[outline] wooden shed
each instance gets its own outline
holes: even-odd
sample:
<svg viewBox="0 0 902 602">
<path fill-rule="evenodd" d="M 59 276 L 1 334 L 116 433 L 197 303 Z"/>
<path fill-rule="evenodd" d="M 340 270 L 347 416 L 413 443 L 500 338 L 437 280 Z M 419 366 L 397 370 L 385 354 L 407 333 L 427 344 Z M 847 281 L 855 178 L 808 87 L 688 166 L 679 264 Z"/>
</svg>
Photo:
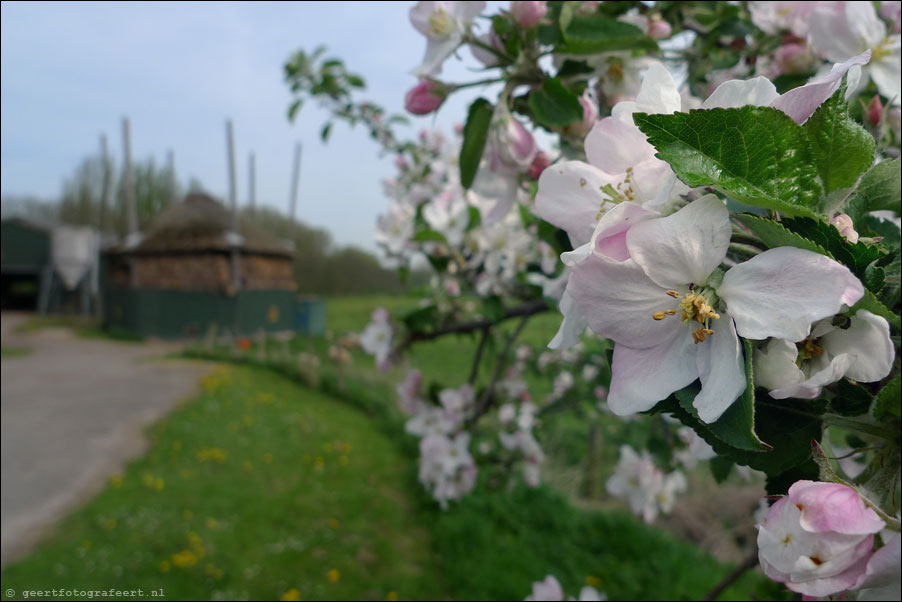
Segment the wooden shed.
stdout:
<svg viewBox="0 0 902 602">
<path fill-rule="evenodd" d="M 248 219 L 239 220 L 238 232 L 233 230 L 232 214 L 219 202 L 205 194 L 189 194 L 184 200 L 163 212 L 143 234 L 139 242 L 131 247 L 120 246 L 106 251 L 106 320 L 109 324 L 145 334 L 170 338 L 199 335 L 215 324 L 220 331 L 227 329 L 236 334 L 249 334 L 262 329 L 272 331 L 288 330 L 294 327 L 296 298 L 292 269 L 293 250 L 270 236 Z"/>
</svg>

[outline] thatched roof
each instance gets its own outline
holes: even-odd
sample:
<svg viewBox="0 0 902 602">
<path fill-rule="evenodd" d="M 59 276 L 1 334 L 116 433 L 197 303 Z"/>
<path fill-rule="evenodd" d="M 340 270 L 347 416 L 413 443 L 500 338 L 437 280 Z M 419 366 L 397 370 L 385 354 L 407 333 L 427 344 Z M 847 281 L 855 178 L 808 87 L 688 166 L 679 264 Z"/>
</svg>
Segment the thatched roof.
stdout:
<svg viewBox="0 0 902 602">
<path fill-rule="evenodd" d="M 159 215 L 146 230 L 141 241 L 133 251 L 137 253 L 156 253 L 198 251 L 226 251 L 236 246 L 246 252 L 290 256 L 294 253 L 286 244 L 272 237 L 251 221 L 242 217 L 239 222 L 240 234 L 237 245 L 232 231 L 232 214 L 225 206 L 209 196 L 199 193 L 191 193 L 180 203 L 169 208 Z"/>
</svg>

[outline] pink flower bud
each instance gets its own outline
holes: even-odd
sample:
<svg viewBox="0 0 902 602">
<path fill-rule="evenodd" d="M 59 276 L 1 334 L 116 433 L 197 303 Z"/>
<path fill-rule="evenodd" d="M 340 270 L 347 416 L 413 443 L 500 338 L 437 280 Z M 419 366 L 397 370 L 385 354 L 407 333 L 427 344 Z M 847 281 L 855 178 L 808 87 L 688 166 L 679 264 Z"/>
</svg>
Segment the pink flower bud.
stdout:
<svg viewBox="0 0 902 602">
<path fill-rule="evenodd" d="M 433 112 L 441 105 L 444 100 L 444 96 L 440 85 L 428 80 L 422 80 L 421 82 L 409 90 L 405 96 L 405 109 L 409 112 L 416 115 L 425 115 Z"/>
<path fill-rule="evenodd" d="M 516 0 L 511 2 L 510 10 L 511 14 L 516 22 L 523 27 L 530 28 L 537 26 L 545 16 L 547 12 L 547 0 L 542 0 L 522 1 Z"/>
<path fill-rule="evenodd" d="M 598 116 L 598 108 L 592 99 L 587 94 L 583 94 L 579 99 L 583 109 L 583 118 L 581 122 L 573 123 L 564 128 L 564 132 L 569 135 L 579 137 L 585 137 L 593 127 Z"/>
<path fill-rule="evenodd" d="M 648 23 L 646 34 L 653 39 L 664 39 L 670 37 L 672 33 L 672 27 L 668 22 L 661 19 L 653 18 Z"/>
<path fill-rule="evenodd" d="M 879 95 L 875 94 L 868 104 L 867 107 L 868 118 L 872 125 L 878 125 L 881 121 L 883 109 L 883 106 Z"/>
<path fill-rule="evenodd" d="M 490 132 L 491 142 L 491 148 L 489 157 L 491 169 L 496 172 L 518 172 L 526 170 L 531 164 L 536 154 L 536 143 L 531 133 L 510 114 L 506 107 L 496 108 L 496 116 Z"/>
<path fill-rule="evenodd" d="M 846 214 L 839 214 L 830 220 L 830 224 L 834 226 L 840 233 L 844 237 L 852 244 L 857 243 L 859 239 L 859 235 L 855 229 L 851 217 Z"/>
<path fill-rule="evenodd" d="M 528 170 L 529 177 L 534 180 L 538 180 L 542 172 L 550 165 L 550 161 L 547 155 L 542 151 L 538 151 Z"/>
<path fill-rule="evenodd" d="M 804 73 L 811 70 L 813 66 L 813 57 L 806 47 L 798 43 L 788 43 L 779 47 L 776 51 L 774 57 L 781 73 L 786 74 L 793 74 Z"/>
<path fill-rule="evenodd" d="M 395 161 L 396 168 L 401 171 L 408 169 L 408 164 L 405 158 L 401 155 L 397 155 Z"/>
</svg>

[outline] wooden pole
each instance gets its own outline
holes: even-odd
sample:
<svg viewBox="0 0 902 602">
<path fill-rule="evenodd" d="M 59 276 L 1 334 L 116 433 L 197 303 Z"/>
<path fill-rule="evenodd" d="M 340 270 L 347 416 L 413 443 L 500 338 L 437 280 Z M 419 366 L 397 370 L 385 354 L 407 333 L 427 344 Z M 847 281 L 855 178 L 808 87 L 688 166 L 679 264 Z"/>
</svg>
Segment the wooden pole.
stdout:
<svg viewBox="0 0 902 602">
<path fill-rule="evenodd" d="M 297 141 L 295 148 L 294 161 L 291 186 L 290 207 L 290 212 L 289 217 L 294 220 L 296 216 L 297 200 L 299 180 L 301 159 L 302 147 L 301 143 Z"/>
<path fill-rule="evenodd" d="M 229 194 L 232 212 L 231 229 L 234 236 L 240 234 L 237 198 L 237 188 L 235 162 L 233 129 L 231 120 L 226 120 L 226 127 L 227 149 L 227 161 L 229 180 Z M 233 243 L 231 251 L 232 285 L 233 292 L 238 292 L 241 288 L 241 279 L 240 250 L 239 245 Z"/>
<path fill-rule="evenodd" d="M 100 140 L 101 152 L 101 157 L 103 168 L 103 172 L 102 187 L 98 220 L 98 228 L 101 233 L 107 232 L 109 227 L 108 220 L 108 212 L 111 200 L 110 198 L 112 190 L 112 167 L 110 162 L 107 138 L 105 134 L 101 134 Z"/>
<path fill-rule="evenodd" d="M 249 156 L 249 205 L 251 210 L 254 211 L 256 206 L 256 189 L 255 166 L 255 155 L 252 151 Z"/>
<path fill-rule="evenodd" d="M 175 169 L 175 158 L 173 149 L 169 149 L 167 153 L 167 176 L 169 189 L 169 193 L 164 201 L 166 206 L 170 205 L 175 200 L 177 185 L 177 181 Z"/>
<path fill-rule="evenodd" d="M 130 123 L 128 117 L 123 117 L 122 123 L 124 154 L 123 193 L 124 197 L 127 222 L 127 231 L 129 235 L 135 235 L 138 231 L 138 220 L 137 211 L 133 181 L 132 164 L 131 146 Z"/>
</svg>

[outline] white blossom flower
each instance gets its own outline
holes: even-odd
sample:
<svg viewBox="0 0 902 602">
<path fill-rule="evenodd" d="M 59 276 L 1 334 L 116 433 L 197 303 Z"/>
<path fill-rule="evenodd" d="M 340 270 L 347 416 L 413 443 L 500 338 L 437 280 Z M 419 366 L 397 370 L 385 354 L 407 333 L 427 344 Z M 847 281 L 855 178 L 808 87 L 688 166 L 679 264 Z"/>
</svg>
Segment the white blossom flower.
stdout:
<svg viewBox="0 0 902 602">
<path fill-rule="evenodd" d="M 888 323 L 885 319 L 866 310 L 859 310 L 850 320 L 847 328 L 841 328 L 833 324 L 832 319 L 825 319 L 815 324 L 808 337 L 797 342 L 776 338 L 769 339 L 766 346 L 755 351 L 755 371 L 757 384 L 769 389 L 771 397 L 778 399 L 790 397 L 812 399 L 819 396 L 823 386 L 847 377 L 860 382 L 876 382 L 887 376 L 891 371 L 895 353 Z"/>
<path fill-rule="evenodd" d="M 722 273 L 718 266 L 724 261 L 732 232 L 727 208 L 715 195 L 707 195 L 667 217 L 646 219 L 629 228 L 622 239 L 629 257 L 617 262 L 597 251 L 575 266 L 567 291 L 593 331 L 615 342 L 609 405 L 618 416 L 650 409 L 660 400 L 700 378 L 701 390 L 693 402 L 703 422 L 714 422 L 746 389 L 744 357 L 738 336 L 759 340 L 778 336 L 800 341 L 808 336 L 812 322 L 837 314 L 843 305 L 852 306 L 865 294 L 860 281 L 844 266 L 821 254 L 790 247 L 771 249 Z"/>
<path fill-rule="evenodd" d="M 872 2 L 818 2 L 810 16 L 810 30 L 809 43 L 815 51 L 833 62 L 840 62 L 868 50 L 872 51 L 871 62 L 864 70 L 875 83 L 879 92 L 897 107 L 902 101 L 902 37 L 898 33 L 888 34 L 886 24 L 878 18 Z"/>
<path fill-rule="evenodd" d="M 414 27 L 427 38 L 427 48 L 422 64 L 412 71 L 417 77 L 435 76 L 441 72 L 443 62 L 451 55 L 462 42 L 473 21 L 485 7 L 485 1 L 420 0 L 410 11 L 410 20 Z"/>
</svg>

